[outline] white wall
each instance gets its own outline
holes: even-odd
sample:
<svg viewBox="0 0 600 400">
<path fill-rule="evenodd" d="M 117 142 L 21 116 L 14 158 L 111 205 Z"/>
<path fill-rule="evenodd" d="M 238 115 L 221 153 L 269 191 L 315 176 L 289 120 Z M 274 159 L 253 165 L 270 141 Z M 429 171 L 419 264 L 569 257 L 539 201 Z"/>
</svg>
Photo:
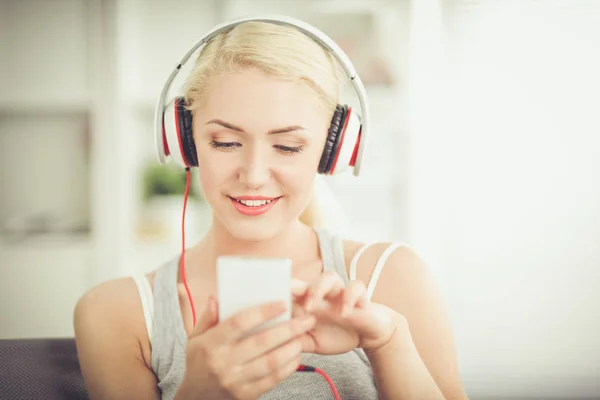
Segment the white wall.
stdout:
<svg viewBox="0 0 600 400">
<path fill-rule="evenodd" d="M 444 15 L 422 9 L 416 16 L 434 27 L 446 22 L 437 39 L 417 30 L 412 62 L 412 109 L 410 189 L 411 242 L 427 256 L 446 294 L 453 319 L 465 377 L 473 392 L 482 393 L 492 388 L 498 396 L 519 393 L 540 397 L 597 395 L 600 391 L 600 341 L 597 333 L 600 326 L 600 148 L 598 109 L 600 105 L 600 3 L 586 2 L 492 2 L 465 2 L 447 2 Z"/>
</svg>

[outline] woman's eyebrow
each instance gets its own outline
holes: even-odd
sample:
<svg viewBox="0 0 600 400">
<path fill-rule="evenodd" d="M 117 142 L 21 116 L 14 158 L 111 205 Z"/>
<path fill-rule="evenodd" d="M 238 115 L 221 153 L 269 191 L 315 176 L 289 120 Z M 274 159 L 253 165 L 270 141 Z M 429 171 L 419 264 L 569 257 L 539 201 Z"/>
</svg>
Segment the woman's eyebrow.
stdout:
<svg viewBox="0 0 600 400">
<path fill-rule="evenodd" d="M 294 126 L 282 127 L 284 128 L 275 129 L 268 131 L 268 134 L 274 134 L 291 132 L 296 131 L 306 131 L 307 129 L 299 125 L 292 125 Z"/>
<path fill-rule="evenodd" d="M 244 130 L 243 129 L 232 124 L 226 122 L 219 119 L 213 119 L 205 123 L 208 125 L 209 124 L 216 124 L 224 127 L 228 129 L 233 130 L 240 132 L 244 132 Z"/>
<path fill-rule="evenodd" d="M 286 133 L 296 131 L 306 131 L 307 129 L 299 125 L 294 125 L 270 130 L 266 133 L 271 134 L 275 134 Z M 230 123 L 224 121 L 219 119 L 212 119 L 205 124 L 216 124 L 226 128 L 232 130 L 240 132 L 246 132 L 242 128 Z"/>
</svg>

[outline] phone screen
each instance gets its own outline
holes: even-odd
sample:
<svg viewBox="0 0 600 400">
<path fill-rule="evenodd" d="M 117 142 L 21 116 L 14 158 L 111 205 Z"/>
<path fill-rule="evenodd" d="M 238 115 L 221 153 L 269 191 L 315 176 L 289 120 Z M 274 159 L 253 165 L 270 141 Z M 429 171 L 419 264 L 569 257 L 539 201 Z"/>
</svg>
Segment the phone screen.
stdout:
<svg viewBox="0 0 600 400">
<path fill-rule="evenodd" d="M 292 273 L 292 263 L 290 259 L 282 258 L 266 258 L 234 256 L 225 256 L 217 258 L 217 279 L 219 311 L 219 319 L 222 321 L 247 308 L 270 302 L 283 301 L 288 304 L 287 311 L 280 316 L 250 331 L 247 335 L 253 334 L 267 327 L 275 325 L 291 318 L 291 307 L 292 295 L 291 291 Z"/>
</svg>

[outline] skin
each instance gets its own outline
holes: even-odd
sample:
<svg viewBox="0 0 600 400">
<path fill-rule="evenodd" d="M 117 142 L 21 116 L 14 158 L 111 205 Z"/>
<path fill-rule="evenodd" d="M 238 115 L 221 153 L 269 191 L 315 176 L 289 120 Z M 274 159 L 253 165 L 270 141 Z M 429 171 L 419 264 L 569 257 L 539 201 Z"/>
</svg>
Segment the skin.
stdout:
<svg viewBox="0 0 600 400">
<path fill-rule="evenodd" d="M 313 184 L 330 120 L 314 90 L 307 85 L 281 80 L 254 69 L 248 69 L 211 83 L 208 99 L 194 113 L 194 134 L 199 162 L 200 181 L 205 195 L 213 210 L 213 223 L 205 237 L 186 251 L 186 275 L 198 317 L 197 326 L 193 326 L 191 308 L 179 276 L 178 291 L 184 325 L 188 334 L 188 370 L 199 368 L 214 375 L 224 389 L 203 393 L 211 398 L 255 398 L 264 389 L 277 383 L 296 370 L 300 351 L 334 355 L 360 346 L 371 360 L 381 399 L 466 399 L 458 371 L 452 332 L 443 307 L 426 267 L 415 252 L 406 247 L 397 249 L 387 261 L 372 299 L 365 298 L 365 289 L 377 260 L 390 243 L 379 243 L 367 249 L 359 259 L 356 280 L 345 288 L 339 276 L 324 273 L 316 233 L 297 219 L 311 197 Z M 116 399 L 159 398 L 156 378 L 151 369 L 151 350 L 138 293 L 132 279 L 122 278 L 107 282 L 93 288 L 80 299 L 74 312 L 74 325 L 82 372 L 91 397 Z M 248 327 L 275 311 L 254 310 L 228 321 L 220 321 L 216 312 L 216 258 L 224 254 L 291 258 L 293 263 L 294 293 L 293 320 L 266 332 L 251 342 L 239 340 L 241 327 Z M 260 343 L 274 343 L 281 338 L 271 353 L 282 359 L 278 372 L 255 380 L 253 384 L 245 383 L 244 356 L 263 366 L 274 360 L 252 354 Z M 244 195 L 259 195 L 281 198 L 271 210 L 260 216 L 244 216 L 235 209 L 229 196 L 238 197 Z M 193 398 L 202 383 L 195 379 L 184 379 L 176 398 Z M 343 241 L 347 267 L 362 243 Z M 209 349 L 216 349 L 228 365 L 219 365 Z M 147 275 L 152 283 L 153 272 Z M 228 374 L 218 373 L 227 368 Z"/>
</svg>

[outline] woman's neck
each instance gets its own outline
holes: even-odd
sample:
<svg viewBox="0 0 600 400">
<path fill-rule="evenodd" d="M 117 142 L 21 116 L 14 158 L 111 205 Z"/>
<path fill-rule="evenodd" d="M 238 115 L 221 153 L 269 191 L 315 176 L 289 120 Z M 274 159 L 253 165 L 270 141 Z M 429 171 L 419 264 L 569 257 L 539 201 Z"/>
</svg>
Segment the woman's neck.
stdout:
<svg viewBox="0 0 600 400">
<path fill-rule="evenodd" d="M 224 255 L 238 255 L 262 257 L 268 258 L 273 257 L 283 257 L 292 259 L 293 263 L 302 264 L 311 262 L 319 257 L 319 251 L 318 240 L 313 228 L 309 227 L 299 221 L 295 221 L 269 240 L 254 241 L 246 240 L 241 240 L 232 235 L 225 227 L 215 221 L 203 239 L 188 252 L 188 256 L 200 262 L 193 262 L 193 265 L 216 265 L 217 258 Z"/>
</svg>

